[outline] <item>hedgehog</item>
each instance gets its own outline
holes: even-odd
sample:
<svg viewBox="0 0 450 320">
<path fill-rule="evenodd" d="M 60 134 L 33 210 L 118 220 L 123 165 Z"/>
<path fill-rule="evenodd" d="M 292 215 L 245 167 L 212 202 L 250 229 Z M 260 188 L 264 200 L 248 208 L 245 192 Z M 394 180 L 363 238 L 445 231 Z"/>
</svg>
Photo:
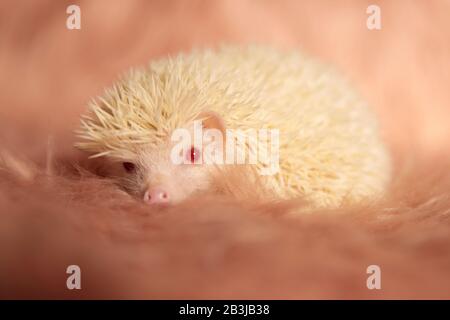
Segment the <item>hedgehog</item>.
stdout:
<svg viewBox="0 0 450 320">
<path fill-rule="evenodd" d="M 100 97 L 93 99 L 89 105 L 89 112 L 82 116 L 76 147 L 88 153 L 91 158 L 98 158 L 105 163 L 107 175 L 126 191 L 150 204 L 175 204 L 196 194 L 225 191 L 217 186 L 217 172 L 225 172 L 228 168 L 239 166 L 252 182 L 261 184 L 277 200 L 300 198 L 315 207 L 334 207 L 380 197 L 385 190 L 390 178 L 390 158 L 381 137 L 377 119 L 364 100 L 356 93 L 347 80 L 331 68 L 297 50 L 284 51 L 264 46 L 225 46 L 219 48 L 193 51 L 152 61 L 147 67 L 133 69 L 123 76 Z M 212 155 L 228 154 L 228 142 L 236 147 L 236 153 L 247 155 L 245 163 L 199 162 L 199 158 L 205 157 L 206 146 L 211 146 Z M 260 150 L 254 146 L 259 139 L 245 139 L 248 132 L 262 131 L 277 133 L 271 144 L 261 148 L 267 154 L 273 146 L 275 157 L 253 157 L 254 162 L 246 161 Z M 201 140 L 198 145 L 188 139 L 174 140 L 174 132 L 194 133 L 195 123 L 200 123 L 200 129 L 222 134 L 227 148 L 213 138 Z M 268 166 L 275 164 L 276 170 L 268 174 Z"/>
</svg>

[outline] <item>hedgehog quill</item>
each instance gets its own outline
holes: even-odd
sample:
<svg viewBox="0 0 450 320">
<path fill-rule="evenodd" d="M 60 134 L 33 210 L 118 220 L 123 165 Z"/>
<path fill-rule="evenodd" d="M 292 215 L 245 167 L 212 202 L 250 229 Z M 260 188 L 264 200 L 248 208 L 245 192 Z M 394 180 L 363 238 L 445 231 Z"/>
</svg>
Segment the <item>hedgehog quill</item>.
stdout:
<svg viewBox="0 0 450 320">
<path fill-rule="evenodd" d="M 212 165 L 200 160 L 207 158 L 206 151 L 212 156 L 223 153 L 229 156 L 231 144 L 233 151 L 250 159 L 256 154 L 271 154 L 268 147 L 276 147 L 278 171 L 269 175 L 264 173 L 269 164 L 267 157 L 255 156 L 253 162 L 238 163 L 248 173 L 248 177 L 256 177 L 276 199 L 302 198 L 317 207 L 332 207 L 378 197 L 382 195 L 390 179 L 390 158 L 379 132 L 377 120 L 367 105 L 350 86 L 344 78 L 315 60 L 298 52 L 284 52 L 261 46 L 225 47 L 215 50 L 197 51 L 151 62 L 148 67 L 131 71 L 101 97 L 91 102 L 89 114 L 82 116 L 76 147 L 104 161 L 108 176 L 116 180 L 119 185 L 130 193 L 152 205 L 177 203 L 195 194 L 215 190 L 215 172 L 223 170 L 230 163 L 216 162 Z M 258 137 L 247 132 L 278 132 L 277 143 L 257 144 Z M 200 123 L 201 129 L 215 133 L 199 142 L 195 137 L 196 123 Z M 174 138 L 181 129 L 184 134 Z M 174 154 L 180 160 L 186 161 L 174 161 Z"/>
</svg>

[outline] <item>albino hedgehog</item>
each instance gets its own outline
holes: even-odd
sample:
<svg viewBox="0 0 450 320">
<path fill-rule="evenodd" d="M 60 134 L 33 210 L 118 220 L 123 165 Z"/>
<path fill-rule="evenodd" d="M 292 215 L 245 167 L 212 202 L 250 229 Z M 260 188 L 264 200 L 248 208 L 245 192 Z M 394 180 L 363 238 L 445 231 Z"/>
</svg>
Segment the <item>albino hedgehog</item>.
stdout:
<svg viewBox="0 0 450 320">
<path fill-rule="evenodd" d="M 90 153 L 92 157 L 103 157 L 108 165 L 108 175 L 113 178 L 126 190 L 150 203 L 176 203 L 195 193 L 215 190 L 214 171 L 226 165 L 197 164 L 203 150 L 190 145 L 186 146 L 186 158 L 192 160 L 192 165 L 174 163 L 169 156 L 175 145 L 171 137 L 175 129 L 185 128 L 191 132 L 194 120 L 200 119 L 204 128 L 241 130 L 279 129 L 279 171 L 273 175 L 261 175 L 260 180 L 275 198 L 284 199 L 300 197 L 319 207 L 333 207 L 381 195 L 390 179 L 390 161 L 385 147 L 380 139 L 376 119 L 365 103 L 342 78 L 314 60 L 296 52 L 286 53 L 263 47 L 225 47 L 215 51 L 209 50 L 153 61 L 148 68 L 132 71 L 118 83 L 106 91 L 105 95 L 90 104 L 90 114 L 82 117 L 77 147 Z M 247 171 L 259 175 L 268 164 L 258 158 L 257 163 L 245 165 Z M 249 154 L 256 151 L 249 142 L 236 146 Z"/>
</svg>

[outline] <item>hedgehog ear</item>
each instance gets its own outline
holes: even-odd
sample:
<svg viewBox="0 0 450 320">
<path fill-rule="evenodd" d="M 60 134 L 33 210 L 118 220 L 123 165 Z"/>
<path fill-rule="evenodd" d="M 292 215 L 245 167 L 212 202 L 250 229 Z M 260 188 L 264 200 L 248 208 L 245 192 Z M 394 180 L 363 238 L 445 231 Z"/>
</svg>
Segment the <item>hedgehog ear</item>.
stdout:
<svg viewBox="0 0 450 320">
<path fill-rule="evenodd" d="M 201 120 L 202 121 L 202 125 L 204 129 L 216 129 L 220 130 L 224 135 L 225 131 L 225 125 L 223 120 L 221 116 L 214 112 L 210 111 L 205 111 L 200 114 L 197 118 L 197 120 Z"/>
</svg>

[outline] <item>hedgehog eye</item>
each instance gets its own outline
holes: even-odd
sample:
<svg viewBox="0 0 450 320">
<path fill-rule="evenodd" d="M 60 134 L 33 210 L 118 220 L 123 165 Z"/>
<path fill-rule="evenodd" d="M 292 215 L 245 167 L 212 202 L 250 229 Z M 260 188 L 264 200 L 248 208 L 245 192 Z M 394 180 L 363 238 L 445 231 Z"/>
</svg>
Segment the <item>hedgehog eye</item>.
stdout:
<svg viewBox="0 0 450 320">
<path fill-rule="evenodd" d="M 122 162 L 123 166 L 126 171 L 126 172 L 131 173 L 135 171 L 135 164 L 130 162 Z"/>
<path fill-rule="evenodd" d="M 200 151 L 196 148 L 192 146 L 188 151 L 186 154 L 186 156 L 187 160 L 191 162 L 192 164 L 197 163 L 200 157 Z"/>
</svg>

